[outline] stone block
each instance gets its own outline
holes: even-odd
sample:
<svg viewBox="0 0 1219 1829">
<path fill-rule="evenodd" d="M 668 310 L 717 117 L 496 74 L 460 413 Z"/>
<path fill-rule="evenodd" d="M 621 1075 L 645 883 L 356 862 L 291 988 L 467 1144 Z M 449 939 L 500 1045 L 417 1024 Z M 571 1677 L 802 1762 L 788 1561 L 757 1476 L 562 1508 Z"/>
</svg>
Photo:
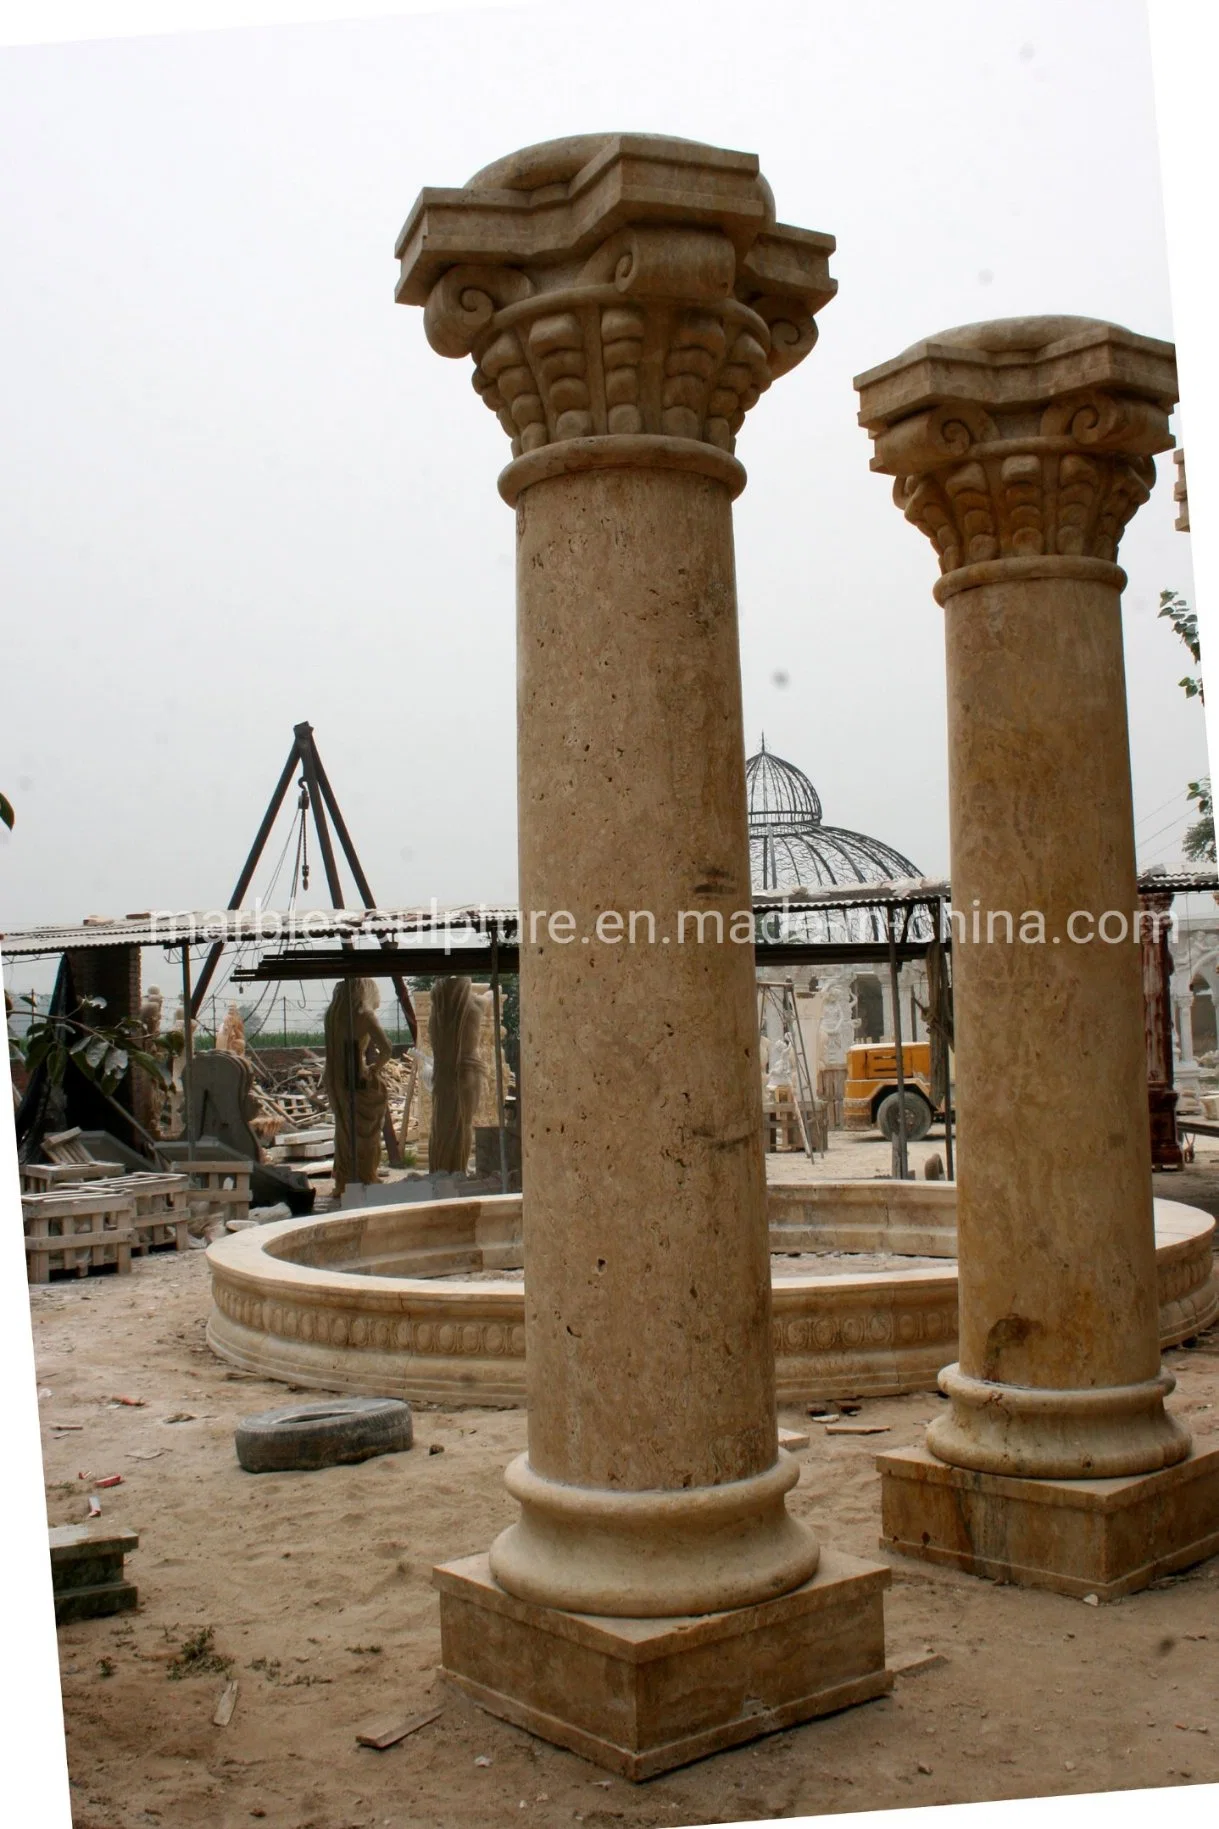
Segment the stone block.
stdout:
<svg viewBox="0 0 1219 1829">
<path fill-rule="evenodd" d="M 137 1532 L 83 1524 L 50 1528 L 49 1539 L 56 1626 L 79 1620 L 106 1616 L 135 1608 L 138 1597 L 137 1587 L 124 1579 L 124 1556 L 139 1545 Z"/>
<path fill-rule="evenodd" d="M 444 1565 L 432 1572 L 440 1597 L 443 1669 L 475 1702 L 492 1713 L 629 1779 L 638 1781 L 789 1726 L 886 1694 L 894 1682 L 884 1655 L 883 1597 L 889 1570 L 823 1547 L 816 1575 L 789 1594 L 753 1606 L 696 1617 L 629 1619 L 577 1614 L 521 1602 L 492 1579 L 485 1553 Z"/>
<path fill-rule="evenodd" d="M 999 1581 L 1107 1600 L 1134 1592 L 1160 1577 L 1219 1553 L 1219 1448 L 1197 1449 L 1178 1464 L 1149 1474 L 1090 1480 L 1015 1477 L 982 1473 L 951 1466 L 918 1447 L 891 1450 L 876 1457 L 882 1477 L 882 1548 Z"/>
</svg>

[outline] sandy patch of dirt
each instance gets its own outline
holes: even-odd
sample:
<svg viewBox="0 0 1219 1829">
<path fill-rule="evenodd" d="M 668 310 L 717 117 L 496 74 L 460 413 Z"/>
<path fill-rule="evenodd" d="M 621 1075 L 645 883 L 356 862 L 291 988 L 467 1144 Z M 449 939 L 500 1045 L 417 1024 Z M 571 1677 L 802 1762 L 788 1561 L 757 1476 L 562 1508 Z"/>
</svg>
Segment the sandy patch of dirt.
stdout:
<svg viewBox="0 0 1219 1829">
<path fill-rule="evenodd" d="M 895 1580 L 885 1608 L 891 1657 L 934 1649 L 947 1661 L 898 1683 L 894 1696 L 715 1757 L 637 1788 L 480 1712 L 438 1676 L 439 1619 L 429 1574 L 433 1563 L 484 1548 L 514 1513 L 500 1481 L 504 1463 L 526 1443 L 523 1412 L 417 1410 L 412 1452 L 310 1474 L 245 1475 L 234 1460 L 233 1428 L 242 1416 L 286 1401 L 285 1387 L 231 1371 L 204 1345 L 209 1280 L 203 1252 L 138 1259 L 130 1278 L 103 1274 L 31 1290 L 50 1523 L 84 1519 L 90 1476 L 122 1473 L 123 1484 L 100 1492 L 105 1520 L 141 1533 L 128 1571 L 141 1590 L 137 1614 L 62 1628 L 59 1638 L 76 1829 L 244 1829 L 261 1822 L 273 1829 L 479 1829 L 493 1823 L 689 1825 L 818 1812 L 1219 1781 L 1219 1559 L 1114 1605 L 1096 1607 L 889 1558 Z M 842 1550 L 876 1558 L 879 1506 L 876 1449 L 915 1442 L 940 1400 L 917 1396 L 864 1402 L 861 1419 L 890 1425 L 885 1436 L 828 1438 L 798 1410 L 784 1410 L 780 1422 L 814 1431 L 792 1507 Z M 1219 1329 L 1195 1348 L 1166 1356 L 1179 1384 L 1172 1403 L 1202 1441 L 1215 1436 L 1219 1410 Z M 231 1724 L 211 1725 L 226 1678 L 219 1670 L 171 1678 L 172 1655 L 204 1628 L 241 1687 Z M 441 1718 L 386 1753 L 357 1747 L 355 1733 L 377 1718 L 441 1705 Z M 145 1399 L 142 1407 L 111 1406 L 118 1395 Z"/>
</svg>

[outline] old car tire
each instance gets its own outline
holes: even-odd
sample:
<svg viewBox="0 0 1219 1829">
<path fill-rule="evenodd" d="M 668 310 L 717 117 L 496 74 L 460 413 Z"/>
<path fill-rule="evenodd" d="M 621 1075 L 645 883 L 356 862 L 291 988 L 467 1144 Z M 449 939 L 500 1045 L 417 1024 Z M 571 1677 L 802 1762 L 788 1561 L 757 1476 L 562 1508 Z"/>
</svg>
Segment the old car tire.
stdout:
<svg viewBox="0 0 1219 1829">
<path fill-rule="evenodd" d="M 333 1465 L 359 1462 L 375 1456 L 410 1449 L 413 1438 L 410 1405 L 391 1398 L 352 1397 L 325 1399 L 283 1407 L 244 1418 L 235 1431 L 236 1454 L 241 1466 L 249 1472 L 314 1470 Z"/>
<path fill-rule="evenodd" d="M 907 1088 L 905 1095 L 905 1133 L 908 1141 L 918 1141 L 926 1137 L 932 1125 L 932 1112 L 926 1100 L 918 1093 Z M 898 1134 L 901 1095 L 894 1091 L 886 1096 L 877 1108 L 876 1123 L 883 1136 L 891 1142 Z"/>
</svg>

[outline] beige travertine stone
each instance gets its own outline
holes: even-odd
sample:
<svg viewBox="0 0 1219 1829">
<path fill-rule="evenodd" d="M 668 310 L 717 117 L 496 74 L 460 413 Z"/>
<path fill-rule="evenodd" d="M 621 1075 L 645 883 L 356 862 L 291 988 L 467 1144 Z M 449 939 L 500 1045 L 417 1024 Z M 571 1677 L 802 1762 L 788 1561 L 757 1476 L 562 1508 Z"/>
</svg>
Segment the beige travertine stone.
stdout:
<svg viewBox="0 0 1219 1829">
<path fill-rule="evenodd" d="M 224 1238 L 209 1248 L 213 1304 L 206 1337 L 217 1354 L 250 1372 L 312 1387 L 438 1403 L 520 1405 L 525 1401 L 525 1342 L 520 1195 L 351 1209 L 319 1219 L 289 1220 Z M 877 1181 L 773 1187 L 768 1191 L 776 1394 L 780 1406 L 854 1394 L 884 1395 L 935 1388 L 938 1372 L 956 1353 L 955 1185 Z M 1172 1346 L 1206 1329 L 1219 1314 L 1219 1294 L 1211 1266 L 1215 1221 L 1199 1210 L 1160 1200 L 1155 1203 L 1160 1344 Z M 847 1269 L 827 1275 L 784 1254 L 823 1251 L 892 1253 L 945 1259 L 941 1268 Z"/>
<path fill-rule="evenodd" d="M 659 1620 L 598 1617 L 536 1606 L 510 1595 L 493 1579 L 485 1556 L 470 1557 L 434 1570 L 441 1599 L 442 1667 L 481 1706 L 632 1780 L 642 1780 L 754 1738 L 888 1693 L 894 1680 L 884 1661 L 883 1593 L 891 1581 L 889 1570 L 827 1549 L 813 1578 L 779 1598 L 733 1611 Z"/>
<path fill-rule="evenodd" d="M 601 134 L 528 149 L 480 173 L 463 191 L 423 191 L 399 237 L 400 301 L 423 304 L 427 336 L 440 353 L 475 357 L 475 386 L 511 434 L 514 457 L 500 488 L 517 509 L 520 892 L 530 929 L 521 940 L 530 1452 L 508 1475 L 523 1516 L 492 1548 L 492 1570 L 507 1589 L 538 1604 L 656 1615 L 748 1604 L 794 1587 L 816 1568 L 817 1543 L 783 1505 L 797 1470 L 777 1452 L 751 947 L 729 939 L 731 918 L 750 907 L 731 505 L 745 478 L 730 449 L 748 406 L 814 344 L 814 313 L 834 292 L 825 266 L 832 239 L 779 226 L 755 157 L 653 136 Z M 682 909 L 723 922 L 723 939 L 683 943 Z M 624 931 L 631 910 L 650 912 L 653 943 Z"/>
<path fill-rule="evenodd" d="M 1108 1600 L 1139 1590 L 1158 1578 L 1219 1553 L 1219 1448 L 1193 1451 L 1186 1459 L 1152 1474 L 1087 1480 L 1023 1479 L 976 1472 L 947 1464 L 922 1447 L 892 1450 L 876 1458 L 882 1474 L 882 1547 L 1001 1581 Z"/>
<path fill-rule="evenodd" d="M 939 1379 L 952 1404 L 928 1431 L 928 1446 L 943 1462 L 982 1473 L 1064 1479 L 1144 1474 L 1185 1459 L 1190 1436 L 1163 1408 L 1172 1380 L 1160 1370 L 1144 1049 L 1135 862 L 1116 549 L 1123 528 L 1154 483 L 1153 454 L 1169 448 L 1176 379 L 1173 347 L 1091 319 L 1039 318 L 973 325 L 938 336 L 858 379 L 862 421 L 876 442 L 873 468 L 895 476 L 895 500 L 936 545 L 943 571 L 934 592 L 945 610 L 948 677 L 956 1047 L 960 1113 L 958 1248 L 961 1321 L 959 1359 Z"/>
<path fill-rule="evenodd" d="M 608 1616 L 667 1617 L 751 1606 L 796 1589 L 817 1569 L 818 1543 L 784 1506 L 799 1470 L 777 1447 L 753 962 L 731 503 L 746 478 L 732 451 L 746 411 L 814 345 L 814 313 L 831 297 L 830 238 L 780 226 L 755 158 L 677 139 L 599 134 L 527 149 L 482 171 L 462 191 L 423 191 L 399 237 L 400 301 L 423 305 L 426 334 L 440 354 L 475 358 L 474 384 L 513 441 L 500 492 L 517 509 L 518 745 L 523 1116 L 529 1450 L 507 1473 L 522 1515 L 491 1547 L 490 1574 L 518 1602 Z M 655 925 L 631 930 L 632 911 Z"/>
</svg>

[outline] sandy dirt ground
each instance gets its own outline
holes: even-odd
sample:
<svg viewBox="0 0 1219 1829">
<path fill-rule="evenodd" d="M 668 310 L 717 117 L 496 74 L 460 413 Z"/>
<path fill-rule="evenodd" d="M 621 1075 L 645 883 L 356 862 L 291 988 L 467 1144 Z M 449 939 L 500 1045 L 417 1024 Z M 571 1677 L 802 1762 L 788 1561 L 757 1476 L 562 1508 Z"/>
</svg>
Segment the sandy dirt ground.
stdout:
<svg viewBox="0 0 1219 1829">
<path fill-rule="evenodd" d="M 885 1612 L 890 1658 L 933 1651 L 944 1661 L 898 1681 L 894 1695 L 635 1786 L 482 1713 L 441 1678 L 432 1564 L 484 1548 L 514 1514 L 500 1479 L 505 1462 L 526 1444 L 523 1412 L 416 1410 L 416 1444 L 410 1452 L 308 1474 L 246 1475 L 234 1459 L 233 1429 L 242 1416 L 286 1401 L 285 1388 L 226 1368 L 204 1344 L 210 1287 L 203 1252 L 138 1259 L 130 1278 L 103 1273 L 31 1291 L 50 1524 L 84 1520 L 92 1481 L 120 1472 L 122 1485 L 99 1491 L 104 1521 L 140 1532 L 127 1572 L 140 1588 L 137 1613 L 59 1630 L 67 1739 L 76 1829 L 246 1829 L 478 1829 L 495 1823 L 689 1825 L 884 1807 L 1219 1781 L 1219 1558 L 1115 1604 L 1098 1607 L 883 1556 L 894 1572 Z M 813 1431 L 792 1505 L 829 1544 L 875 1559 L 880 1502 L 875 1450 L 915 1442 L 941 1400 L 921 1395 L 865 1402 L 860 1419 L 887 1425 L 884 1436 L 828 1438 L 799 1411 L 784 1410 L 780 1423 Z M 1203 1442 L 1219 1429 L 1219 1329 L 1166 1360 L 1179 1381 L 1172 1404 Z M 440 1707 L 439 1718 L 384 1753 L 357 1746 L 356 1732 L 389 1716 Z M 213 1667 L 174 1675 L 183 1645 L 209 1631 Z M 213 1726 L 212 1715 L 230 1676 L 240 1687 L 229 1725 Z M 1219 1170 L 1207 1163 L 1198 1184 L 1219 1190 Z M 843 1174 L 853 1143 L 820 1172 Z"/>
</svg>

